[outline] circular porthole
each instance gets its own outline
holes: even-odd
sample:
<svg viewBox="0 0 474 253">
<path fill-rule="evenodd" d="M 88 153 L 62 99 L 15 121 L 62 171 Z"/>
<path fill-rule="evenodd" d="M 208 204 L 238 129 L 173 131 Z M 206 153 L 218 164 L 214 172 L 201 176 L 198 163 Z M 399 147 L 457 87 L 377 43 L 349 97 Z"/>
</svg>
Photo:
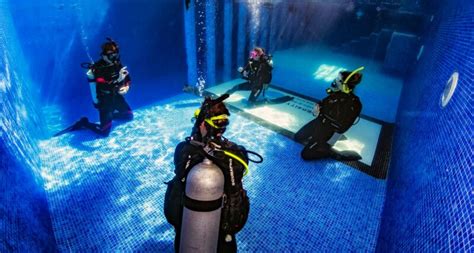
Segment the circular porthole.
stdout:
<svg viewBox="0 0 474 253">
<path fill-rule="evenodd" d="M 442 108 L 446 107 L 449 102 L 450 101 L 457 86 L 457 85 L 459 78 L 459 74 L 457 71 L 453 73 L 448 81 L 444 90 L 441 96 L 440 103 L 440 104 Z"/>
</svg>

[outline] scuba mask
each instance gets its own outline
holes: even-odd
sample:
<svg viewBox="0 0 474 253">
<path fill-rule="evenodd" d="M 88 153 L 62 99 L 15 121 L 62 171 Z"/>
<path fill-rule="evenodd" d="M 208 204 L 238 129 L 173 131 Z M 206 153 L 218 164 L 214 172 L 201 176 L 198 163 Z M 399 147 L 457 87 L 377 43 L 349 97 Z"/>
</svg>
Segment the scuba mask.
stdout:
<svg viewBox="0 0 474 253">
<path fill-rule="evenodd" d="M 264 53 L 263 49 L 256 47 L 258 48 L 255 48 L 251 51 L 249 57 L 253 60 L 257 60 L 255 61 L 259 60 L 262 55 L 264 55 Z"/>
<path fill-rule="evenodd" d="M 249 57 L 252 59 L 256 60 L 259 55 L 258 56 L 258 51 L 257 53 L 254 49 L 252 52 L 251 50 Z"/>
<path fill-rule="evenodd" d="M 118 61 L 120 60 L 120 56 L 118 52 L 113 52 L 115 53 L 104 54 L 104 55 L 109 61 L 114 62 Z"/>
<path fill-rule="evenodd" d="M 194 126 L 191 134 L 196 134 L 200 133 L 199 128 L 202 122 L 206 122 L 206 127 L 211 137 L 219 133 L 225 132 L 226 128 L 229 123 L 228 116 L 229 116 L 228 112 L 223 114 L 214 116 L 209 115 L 211 108 L 215 105 L 223 101 L 229 97 L 229 94 L 225 94 L 220 97 L 214 100 L 209 97 L 205 98 L 205 100 L 200 108 L 195 111 L 194 116 Z"/>
</svg>

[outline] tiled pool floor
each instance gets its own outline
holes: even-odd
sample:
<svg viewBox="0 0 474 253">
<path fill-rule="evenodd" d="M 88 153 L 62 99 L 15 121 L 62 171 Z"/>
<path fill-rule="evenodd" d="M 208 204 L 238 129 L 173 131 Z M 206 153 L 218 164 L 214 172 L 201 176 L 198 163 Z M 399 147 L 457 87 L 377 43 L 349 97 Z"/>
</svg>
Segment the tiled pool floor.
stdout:
<svg viewBox="0 0 474 253">
<path fill-rule="evenodd" d="M 174 229 L 165 221 L 163 212 L 164 182 L 172 177 L 172 159 L 175 145 L 187 136 L 192 125 L 190 119 L 202 100 L 184 94 L 135 111 L 135 121 L 115 126 L 109 138 L 99 139 L 87 130 L 41 141 L 43 172 L 56 240 L 61 251 L 87 252 L 96 251 L 136 251 L 173 252 Z M 264 156 L 264 164 L 251 164 L 249 173 L 244 179 L 244 185 L 249 193 L 251 204 L 250 216 L 247 225 L 238 235 L 239 251 L 244 252 L 311 252 L 374 251 L 386 186 L 386 181 L 375 179 L 341 163 L 329 160 L 314 162 L 303 162 L 298 155 L 303 146 L 246 119 L 234 113 L 226 137 Z"/>
</svg>

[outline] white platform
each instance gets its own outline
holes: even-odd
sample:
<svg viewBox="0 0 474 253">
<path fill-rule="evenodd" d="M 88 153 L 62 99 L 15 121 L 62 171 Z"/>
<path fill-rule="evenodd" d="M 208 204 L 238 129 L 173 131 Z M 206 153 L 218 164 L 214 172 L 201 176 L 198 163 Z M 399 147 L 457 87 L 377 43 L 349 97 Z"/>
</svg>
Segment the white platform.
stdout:
<svg viewBox="0 0 474 253">
<path fill-rule="evenodd" d="M 255 107 L 248 107 L 247 102 L 250 91 L 238 91 L 232 94 L 225 102 L 230 105 L 242 111 L 273 125 L 284 129 L 293 133 L 295 133 L 308 122 L 315 119 L 311 112 L 314 106 L 314 102 L 270 87 L 266 93 L 266 98 L 271 99 L 283 96 L 293 96 L 294 100 L 280 104 L 268 104 Z M 362 158 L 361 162 L 370 166 L 373 160 L 382 126 L 380 124 L 367 120 L 361 118 L 360 121 L 344 134 L 348 140 L 337 141 L 333 148 L 340 150 L 353 150 L 360 154 Z M 223 94 L 234 86 L 246 81 L 239 78 L 207 89 L 208 92 L 218 95 Z"/>
</svg>

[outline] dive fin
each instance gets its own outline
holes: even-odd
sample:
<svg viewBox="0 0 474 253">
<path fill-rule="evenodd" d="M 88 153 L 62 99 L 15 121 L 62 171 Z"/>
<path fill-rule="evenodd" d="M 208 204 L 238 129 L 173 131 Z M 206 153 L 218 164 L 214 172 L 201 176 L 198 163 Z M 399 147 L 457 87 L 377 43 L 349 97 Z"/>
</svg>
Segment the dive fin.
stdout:
<svg viewBox="0 0 474 253">
<path fill-rule="evenodd" d="M 88 124 L 88 119 L 87 117 L 83 117 L 78 121 L 76 122 L 72 125 L 64 129 L 53 135 L 53 137 L 56 137 L 70 132 L 82 129 L 85 125 L 87 122 Z"/>
<path fill-rule="evenodd" d="M 60 131 L 53 135 L 53 137 L 56 137 L 67 133 L 73 131 L 74 125 L 71 126 Z"/>
</svg>

